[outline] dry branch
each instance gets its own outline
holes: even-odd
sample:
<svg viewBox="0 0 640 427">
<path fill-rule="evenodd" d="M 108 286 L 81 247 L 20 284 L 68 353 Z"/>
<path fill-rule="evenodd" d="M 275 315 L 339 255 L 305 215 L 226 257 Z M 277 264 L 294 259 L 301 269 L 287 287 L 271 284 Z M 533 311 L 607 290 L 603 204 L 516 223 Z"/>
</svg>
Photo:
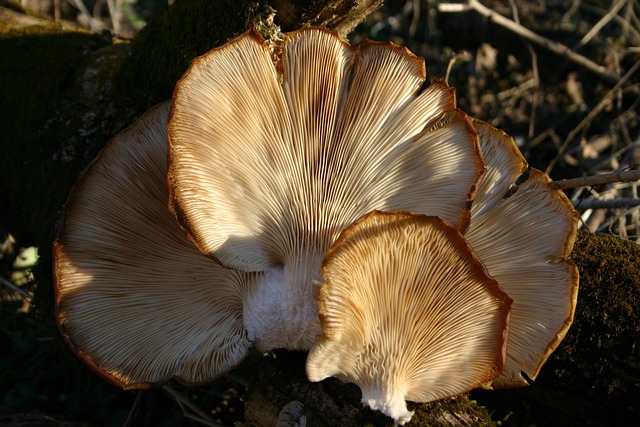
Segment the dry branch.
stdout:
<svg viewBox="0 0 640 427">
<path fill-rule="evenodd" d="M 640 206 L 640 199 L 636 198 L 617 198 L 615 199 L 585 199 L 577 200 L 572 202 L 575 207 L 580 210 L 593 209 L 625 209 Z"/>
<path fill-rule="evenodd" d="M 563 44 L 554 41 L 546 38 L 511 20 L 488 8 L 477 0 L 469 0 L 465 3 L 456 3 L 452 4 L 442 3 L 437 6 L 437 11 L 450 13 L 455 12 L 462 12 L 472 10 L 483 16 L 487 17 L 491 21 L 519 35 L 527 40 L 540 46 L 558 55 L 565 57 L 577 64 L 596 74 L 605 80 L 612 83 L 617 83 L 620 78 L 617 74 L 609 72 L 605 67 L 592 61 L 584 56 L 577 53 Z"/>
<path fill-rule="evenodd" d="M 605 25 L 613 19 L 624 5 L 628 3 L 628 0 L 620 0 L 614 4 L 606 15 L 598 21 L 586 35 L 574 46 L 573 50 L 577 51 L 589 42 Z"/>
<path fill-rule="evenodd" d="M 640 170 L 634 170 L 630 171 L 623 171 L 606 174 L 591 176 L 555 181 L 550 184 L 551 187 L 555 189 L 565 189 L 581 187 L 601 185 L 606 184 L 620 182 L 628 182 L 640 180 Z"/>
</svg>

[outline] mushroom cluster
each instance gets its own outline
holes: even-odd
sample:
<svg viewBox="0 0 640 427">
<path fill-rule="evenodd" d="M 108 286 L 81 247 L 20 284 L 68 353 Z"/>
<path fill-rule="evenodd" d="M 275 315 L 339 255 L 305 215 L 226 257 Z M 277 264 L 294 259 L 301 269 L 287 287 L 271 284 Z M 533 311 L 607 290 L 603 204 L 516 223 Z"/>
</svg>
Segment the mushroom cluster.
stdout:
<svg viewBox="0 0 640 427">
<path fill-rule="evenodd" d="M 354 48 L 332 31 L 321 28 L 305 28 L 288 34 L 276 51 L 252 30 L 196 59 L 176 87 L 173 99 L 150 110 L 135 125 L 116 136 L 83 174 L 71 194 L 54 248 L 57 321 L 62 334 L 75 353 L 105 379 L 125 389 L 145 389 L 173 379 L 191 386 L 213 380 L 240 363 L 252 345 L 262 351 L 280 348 L 309 350 L 307 373 L 311 382 L 333 376 L 361 387 L 364 403 L 403 424 L 411 418 L 404 400 L 426 402 L 460 394 L 473 388 L 527 385 L 557 346 L 572 322 L 578 289 L 578 271 L 569 259 L 578 219 L 564 193 L 550 188 L 548 175 L 528 167 L 511 138 L 488 124 L 472 119 L 456 108 L 454 90 L 440 79 L 426 84 L 425 62 L 397 44 L 367 41 Z"/>
</svg>

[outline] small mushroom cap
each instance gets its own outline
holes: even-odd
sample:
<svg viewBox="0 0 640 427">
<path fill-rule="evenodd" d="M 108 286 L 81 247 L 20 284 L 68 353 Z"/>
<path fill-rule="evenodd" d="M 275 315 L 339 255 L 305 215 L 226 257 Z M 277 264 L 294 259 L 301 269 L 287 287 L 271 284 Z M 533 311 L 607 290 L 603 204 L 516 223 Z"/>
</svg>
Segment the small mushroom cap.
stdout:
<svg viewBox="0 0 640 427">
<path fill-rule="evenodd" d="M 391 416 L 397 424 L 404 424 L 413 414 L 406 409 L 405 400 L 427 402 L 457 395 L 495 378 L 502 370 L 511 300 L 490 276 L 459 232 L 438 218 L 399 212 L 387 213 L 374 211 L 346 229 L 328 253 L 323 268 L 325 282 L 320 290 L 319 305 L 323 332 L 309 353 L 306 368 L 309 379 L 317 382 L 332 375 L 346 382 L 353 382 L 362 389 L 364 403 Z"/>
<path fill-rule="evenodd" d="M 454 92 L 441 80 L 420 91 L 426 76 L 424 62 L 396 44 L 365 42 L 355 49 L 333 32 L 320 28 L 305 28 L 286 35 L 280 56 L 274 64 L 269 47 L 253 30 L 195 60 L 176 88 L 169 127 L 169 185 L 172 210 L 199 248 L 228 267 L 249 271 L 269 271 L 269 278 L 281 277 L 281 281 L 256 286 L 246 318 L 250 334 L 264 347 L 309 348 L 319 330 L 313 281 L 321 281 L 320 268 L 325 253 L 344 228 L 371 210 L 403 210 L 438 216 L 463 231 L 469 224 L 468 206 L 483 168 L 477 137 L 468 118 L 455 108 Z M 263 305 L 267 293 L 299 297 L 298 301 Z"/>
<path fill-rule="evenodd" d="M 568 258 L 572 249 L 577 229 L 578 215 L 562 191 L 549 188 L 551 178 L 534 168 L 527 172 L 528 166 L 511 137 L 483 122 L 475 120 L 474 125 L 479 134 L 484 160 L 487 168 L 471 210 L 471 225 L 465 237 L 491 274 L 513 300 L 505 366 L 501 375 L 487 387 L 493 388 L 528 385 L 527 379 L 535 379 L 541 367 L 563 338 L 572 322 L 577 301 L 578 283 L 578 269 Z M 523 182 L 515 185 L 524 173 Z"/>
<path fill-rule="evenodd" d="M 126 389 L 141 389 L 161 384 L 172 378 L 188 384 L 197 384 L 209 381 L 231 369 L 245 357 L 250 345 L 242 321 L 242 300 L 252 275 L 226 269 L 201 254 L 180 228 L 169 209 L 166 187 L 167 124 L 170 103 L 164 103 L 145 114 L 140 121 L 114 138 L 87 169 L 76 184 L 66 207 L 63 226 L 54 245 L 54 262 L 57 320 L 62 334 L 75 353 L 96 372 L 112 383 Z"/>
</svg>

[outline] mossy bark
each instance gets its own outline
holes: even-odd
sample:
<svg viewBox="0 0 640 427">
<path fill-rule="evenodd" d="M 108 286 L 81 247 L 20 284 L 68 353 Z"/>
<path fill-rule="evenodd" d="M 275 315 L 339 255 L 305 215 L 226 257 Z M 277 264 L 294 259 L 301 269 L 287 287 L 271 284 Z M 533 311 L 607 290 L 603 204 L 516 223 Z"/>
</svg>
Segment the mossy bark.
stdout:
<svg viewBox="0 0 640 427">
<path fill-rule="evenodd" d="M 473 392 L 472 397 L 493 410 L 495 419 L 510 418 L 511 425 L 574 425 L 589 426 L 624 425 L 640 416 L 640 247 L 637 243 L 580 232 L 571 256 L 580 271 L 580 288 L 574 321 L 565 339 L 543 367 L 540 374 L 530 387 L 518 389 Z"/>
</svg>

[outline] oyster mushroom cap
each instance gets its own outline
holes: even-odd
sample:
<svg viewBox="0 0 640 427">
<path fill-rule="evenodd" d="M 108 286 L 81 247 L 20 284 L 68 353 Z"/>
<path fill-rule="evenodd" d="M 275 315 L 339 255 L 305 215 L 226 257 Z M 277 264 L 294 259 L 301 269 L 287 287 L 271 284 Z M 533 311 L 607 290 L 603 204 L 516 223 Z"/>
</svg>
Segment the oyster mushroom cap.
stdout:
<svg viewBox="0 0 640 427">
<path fill-rule="evenodd" d="M 242 320 L 242 303 L 247 287 L 257 274 L 242 273 L 224 268 L 200 253 L 180 228 L 168 207 L 168 197 L 166 189 L 167 151 L 166 125 L 169 114 L 169 103 L 164 103 L 147 112 L 138 122 L 111 140 L 76 183 L 65 208 L 63 223 L 54 245 L 54 267 L 56 314 L 59 329 L 72 350 L 96 372 L 110 382 L 125 389 L 144 389 L 175 379 L 186 384 L 198 384 L 210 381 L 235 367 L 247 355 L 250 344 Z"/>
<path fill-rule="evenodd" d="M 578 215 L 564 193 L 549 186 L 551 179 L 540 170 L 530 169 L 510 136 L 479 120 L 473 120 L 478 133 L 487 170 L 480 185 L 471 209 L 471 223 L 465 237 L 487 269 L 513 301 L 505 367 L 500 376 L 485 386 L 492 388 L 524 386 L 536 377 L 544 363 L 565 335 L 573 320 L 577 299 L 579 277 L 577 268 L 569 259 L 577 231 Z"/>
<path fill-rule="evenodd" d="M 309 353 L 306 368 L 310 381 L 319 381 L 331 376 L 356 384 L 362 389 L 362 402 L 392 417 L 396 424 L 404 424 L 413 415 L 406 407 L 405 400 L 427 402 L 457 395 L 495 378 L 502 370 L 511 300 L 490 276 L 459 232 L 438 218 L 399 212 L 386 213 L 374 211 L 346 229 L 328 253 L 323 266 L 324 281 L 319 298 L 320 315 L 323 331 Z"/>
<path fill-rule="evenodd" d="M 466 115 L 456 109 L 453 90 L 440 80 L 421 90 L 426 76 L 424 62 L 404 48 L 390 43 L 364 42 L 355 49 L 333 32 L 320 28 L 305 28 L 285 35 L 281 54 L 274 63 L 269 48 L 256 32 L 250 31 L 195 60 L 176 87 L 169 126 L 169 183 L 171 207 L 200 250 L 227 266 L 245 271 L 265 271 L 264 279 L 250 291 L 244 311 L 245 325 L 257 348 L 308 349 L 320 331 L 316 303 L 322 259 L 341 231 L 361 216 L 373 210 L 403 210 L 438 216 L 463 231 L 469 222 L 468 205 L 483 167 L 476 134 Z"/>
</svg>

